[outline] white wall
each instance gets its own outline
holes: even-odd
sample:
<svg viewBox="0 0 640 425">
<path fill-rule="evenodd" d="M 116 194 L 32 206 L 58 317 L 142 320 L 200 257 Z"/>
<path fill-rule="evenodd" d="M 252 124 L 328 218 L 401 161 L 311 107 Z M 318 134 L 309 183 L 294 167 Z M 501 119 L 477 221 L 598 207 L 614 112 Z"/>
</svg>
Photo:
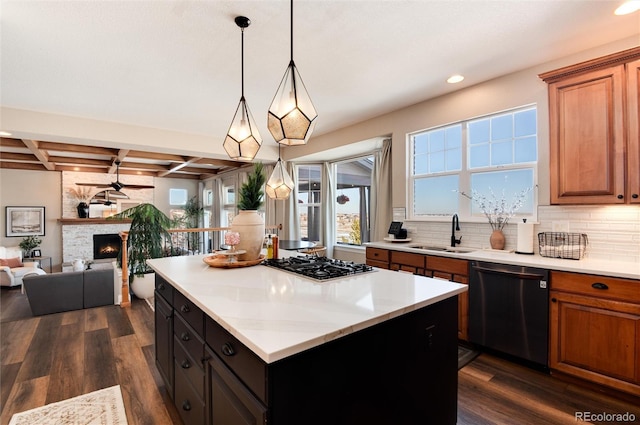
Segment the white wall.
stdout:
<svg viewBox="0 0 640 425">
<path fill-rule="evenodd" d="M 2 232 L 0 238 L 0 246 L 17 246 L 22 241 L 23 237 L 6 237 L 6 206 L 45 206 L 45 236 L 41 237 L 42 241 L 40 248 L 43 255 L 52 257 L 52 264 L 60 264 L 61 242 L 60 236 L 61 228 L 57 220 L 61 217 L 61 200 L 60 196 L 61 178 L 61 172 L 0 169 L 0 199 Z"/>
</svg>

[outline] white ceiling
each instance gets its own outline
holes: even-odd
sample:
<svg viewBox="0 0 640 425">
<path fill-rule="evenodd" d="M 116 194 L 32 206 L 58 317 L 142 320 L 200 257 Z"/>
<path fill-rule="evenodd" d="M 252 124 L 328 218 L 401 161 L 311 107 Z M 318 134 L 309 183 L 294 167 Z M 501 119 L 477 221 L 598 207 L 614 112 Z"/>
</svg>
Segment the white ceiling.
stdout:
<svg viewBox="0 0 640 425">
<path fill-rule="evenodd" d="M 240 14 L 249 17 L 253 23 L 245 32 L 245 94 L 265 143 L 276 146 L 266 127 L 266 112 L 289 60 L 289 1 L 277 0 L 133 1 L 1 0 L 1 48 L 0 105 L 6 107 L 95 119 L 211 137 L 220 148 L 240 97 L 240 31 L 233 19 Z M 315 135 L 324 133 L 464 87 L 617 40 L 637 36 L 640 43 L 640 13 L 619 17 L 612 14 L 621 1 L 591 0 L 510 0 L 421 1 L 397 0 L 296 0 L 294 4 L 294 58 L 319 114 Z M 446 78 L 457 72 L 467 77 L 460 85 L 445 84 Z"/>
</svg>

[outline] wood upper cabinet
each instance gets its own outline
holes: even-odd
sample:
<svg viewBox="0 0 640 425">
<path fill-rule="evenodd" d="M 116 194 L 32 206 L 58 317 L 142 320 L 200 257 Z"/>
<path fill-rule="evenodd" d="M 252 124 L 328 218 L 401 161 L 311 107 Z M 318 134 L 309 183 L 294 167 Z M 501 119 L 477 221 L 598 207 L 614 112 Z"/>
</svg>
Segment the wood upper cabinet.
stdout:
<svg viewBox="0 0 640 425">
<path fill-rule="evenodd" d="M 550 369 L 578 377 L 636 395 L 640 395 L 640 282 L 632 280 L 563 272 L 551 271 L 550 310 Z"/>
<path fill-rule="evenodd" d="M 551 204 L 606 204 L 639 202 L 640 169 L 638 165 L 638 61 L 640 57 L 640 47 L 539 75 L 549 86 L 550 172 Z"/>
<path fill-rule="evenodd" d="M 628 175 L 627 198 L 630 203 L 640 203 L 640 59 L 627 63 L 627 99 L 628 133 L 628 141 L 627 145 L 628 153 Z"/>
</svg>

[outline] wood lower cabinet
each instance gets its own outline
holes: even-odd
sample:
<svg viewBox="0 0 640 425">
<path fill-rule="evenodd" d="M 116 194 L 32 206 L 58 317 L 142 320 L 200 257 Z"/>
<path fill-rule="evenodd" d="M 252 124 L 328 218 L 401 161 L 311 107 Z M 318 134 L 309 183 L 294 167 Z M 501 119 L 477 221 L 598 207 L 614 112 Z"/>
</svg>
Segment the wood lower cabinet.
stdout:
<svg viewBox="0 0 640 425">
<path fill-rule="evenodd" d="M 552 204 L 616 204 L 640 202 L 640 164 L 638 142 L 639 133 L 638 102 L 640 95 L 638 83 L 640 48 L 635 48 L 604 57 L 541 74 L 540 78 L 549 84 L 550 170 L 550 191 Z"/>
<path fill-rule="evenodd" d="M 469 284 L 469 261 L 465 260 L 445 257 L 427 256 L 426 261 L 426 276 L 443 279 L 467 285 Z M 458 295 L 458 339 L 468 341 L 468 291 Z"/>
<path fill-rule="evenodd" d="M 373 266 L 398 271 L 402 271 L 446 280 L 469 285 L 469 261 L 460 259 L 434 256 L 429 255 L 377 248 L 366 247 L 366 264 Z M 468 292 L 458 295 L 458 338 L 462 340 L 468 340 Z"/>
<path fill-rule="evenodd" d="M 376 267 L 385 269 L 389 269 L 390 250 L 368 247 L 366 249 L 366 264 Z"/>
<path fill-rule="evenodd" d="M 551 284 L 550 299 L 550 369 L 571 375 L 619 390 L 640 396 L 640 282 L 631 280 L 582 274 L 552 271 L 550 280 Z"/>
<path fill-rule="evenodd" d="M 390 269 L 396 271 L 401 271 L 408 272 L 419 275 L 425 275 L 425 263 L 426 257 L 424 254 L 412 253 L 400 251 L 390 251 Z"/>
</svg>

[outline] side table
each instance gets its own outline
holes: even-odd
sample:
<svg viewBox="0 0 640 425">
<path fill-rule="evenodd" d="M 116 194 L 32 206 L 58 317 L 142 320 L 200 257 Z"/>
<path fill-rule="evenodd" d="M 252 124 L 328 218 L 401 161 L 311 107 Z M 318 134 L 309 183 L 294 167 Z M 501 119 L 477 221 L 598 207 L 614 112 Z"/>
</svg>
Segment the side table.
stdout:
<svg viewBox="0 0 640 425">
<path fill-rule="evenodd" d="M 50 256 L 40 256 L 38 257 L 34 257 L 24 258 L 23 262 L 24 261 L 29 261 L 38 262 L 40 266 L 40 268 L 43 268 L 43 261 L 48 261 L 49 267 L 48 265 L 49 273 L 53 272 L 52 271 L 52 260 Z"/>
</svg>

